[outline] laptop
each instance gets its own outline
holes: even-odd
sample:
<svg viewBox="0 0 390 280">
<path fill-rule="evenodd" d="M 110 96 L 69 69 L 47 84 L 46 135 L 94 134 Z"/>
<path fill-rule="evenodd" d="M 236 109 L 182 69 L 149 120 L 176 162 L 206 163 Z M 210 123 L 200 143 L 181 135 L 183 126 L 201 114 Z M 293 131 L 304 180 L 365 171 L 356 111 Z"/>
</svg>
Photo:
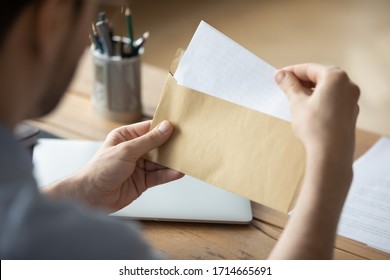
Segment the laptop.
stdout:
<svg viewBox="0 0 390 280">
<path fill-rule="evenodd" d="M 151 188 L 145 192 L 136 200 L 126 207 L 111 215 L 123 218 L 143 220 L 168 221 L 215 223 L 242 224 L 249 224 L 252 220 L 252 213 L 251 204 L 249 200 L 227 191 L 220 189 L 189 176 L 182 177 L 182 179 Z M 34 172 L 39 187 L 43 187 L 57 180 L 64 178 L 73 174 L 88 162 L 100 147 L 103 142 L 76 140 L 50 139 L 39 139 L 37 144 L 34 148 L 33 154 Z"/>
</svg>

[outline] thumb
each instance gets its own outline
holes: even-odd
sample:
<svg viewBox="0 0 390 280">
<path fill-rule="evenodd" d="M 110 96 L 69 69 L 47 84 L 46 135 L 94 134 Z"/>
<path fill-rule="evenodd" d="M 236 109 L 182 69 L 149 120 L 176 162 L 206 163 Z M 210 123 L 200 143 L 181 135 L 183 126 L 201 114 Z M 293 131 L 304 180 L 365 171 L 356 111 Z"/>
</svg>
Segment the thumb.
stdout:
<svg viewBox="0 0 390 280">
<path fill-rule="evenodd" d="M 279 86 L 285 93 L 289 99 L 291 99 L 295 97 L 304 93 L 304 88 L 298 78 L 291 72 L 283 70 L 280 70 L 276 72 L 275 76 L 275 80 L 276 82 Z"/>
<path fill-rule="evenodd" d="M 139 158 L 141 157 L 150 151 L 162 145 L 169 139 L 172 134 L 173 130 L 173 125 L 168 121 L 163 121 L 157 126 L 152 130 L 141 136 L 132 140 L 128 141 L 126 145 L 128 146 L 127 149 L 131 154 L 133 156 Z"/>
</svg>

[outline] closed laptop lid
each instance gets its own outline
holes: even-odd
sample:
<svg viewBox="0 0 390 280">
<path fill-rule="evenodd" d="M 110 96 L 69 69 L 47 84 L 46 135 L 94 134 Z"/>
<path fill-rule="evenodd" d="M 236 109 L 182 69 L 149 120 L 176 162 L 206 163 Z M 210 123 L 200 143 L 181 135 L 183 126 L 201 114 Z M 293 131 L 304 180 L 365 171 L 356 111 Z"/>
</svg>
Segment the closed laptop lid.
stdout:
<svg viewBox="0 0 390 280">
<path fill-rule="evenodd" d="M 113 214 L 117 216 L 140 219 L 172 221 L 201 222 L 230 223 L 250 223 L 252 220 L 252 214 L 250 201 L 225 190 L 220 189 L 189 176 L 186 176 L 179 180 L 151 188 L 141 195 L 141 197 L 125 208 Z"/>
<path fill-rule="evenodd" d="M 189 176 L 186 176 L 179 180 L 151 188 L 146 191 L 136 200 L 126 207 L 111 215 L 125 218 L 147 220 L 170 221 L 200 222 L 219 223 L 250 223 L 252 220 L 252 213 L 250 201 L 237 195 L 224 190 L 220 189 Z M 99 148 L 102 142 L 90 141 L 51 139 L 39 139 L 33 153 L 34 173 L 39 186 L 43 187 L 57 180 L 64 178 L 73 174 L 88 162 Z"/>
</svg>

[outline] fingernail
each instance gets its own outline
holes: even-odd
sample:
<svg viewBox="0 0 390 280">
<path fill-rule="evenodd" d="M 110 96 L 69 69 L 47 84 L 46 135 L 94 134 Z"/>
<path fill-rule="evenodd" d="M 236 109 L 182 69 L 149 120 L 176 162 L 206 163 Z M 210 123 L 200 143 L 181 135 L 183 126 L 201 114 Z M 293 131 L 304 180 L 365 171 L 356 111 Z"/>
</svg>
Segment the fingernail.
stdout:
<svg viewBox="0 0 390 280">
<path fill-rule="evenodd" d="M 162 133 L 164 134 L 170 131 L 171 125 L 168 121 L 164 121 L 158 126 L 158 130 Z"/>
<path fill-rule="evenodd" d="M 277 84 L 281 84 L 284 79 L 286 75 L 286 72 L 284 71 L 279 71 L 276 75 L 275 80 Z"/>
</svg>

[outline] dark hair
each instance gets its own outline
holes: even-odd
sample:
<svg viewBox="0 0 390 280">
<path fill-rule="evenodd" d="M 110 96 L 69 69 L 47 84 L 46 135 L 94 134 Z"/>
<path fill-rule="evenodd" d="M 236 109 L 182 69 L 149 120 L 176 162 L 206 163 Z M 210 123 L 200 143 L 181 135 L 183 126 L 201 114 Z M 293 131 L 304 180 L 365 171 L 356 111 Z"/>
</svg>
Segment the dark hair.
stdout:
<svg viewBox="0 0 390 280">
<path fill-rule="evenodd" d="M 38 0 L 14 0 L 10 1 L 7 1 L 7 5 L 6 3 L 0 10 L 0 48 L 1 48 L 9 30 L 10 30 L 15 21 L 26 6 L 35 2 L 40 1 Z M 78 0 L 74 1 L 75 10 L 79 10 L 81 6 L 81 0 Z"/>
<path fill-rule="evenodd" d="M 7 1 L 7 3 L 1 8 L 0 13 L 0 47 L 2 46 L 5 38 L 12 25 L 23 9 L 24 7 L 36 0 L 15 0 L 11 1 Z"/>
</svg>

